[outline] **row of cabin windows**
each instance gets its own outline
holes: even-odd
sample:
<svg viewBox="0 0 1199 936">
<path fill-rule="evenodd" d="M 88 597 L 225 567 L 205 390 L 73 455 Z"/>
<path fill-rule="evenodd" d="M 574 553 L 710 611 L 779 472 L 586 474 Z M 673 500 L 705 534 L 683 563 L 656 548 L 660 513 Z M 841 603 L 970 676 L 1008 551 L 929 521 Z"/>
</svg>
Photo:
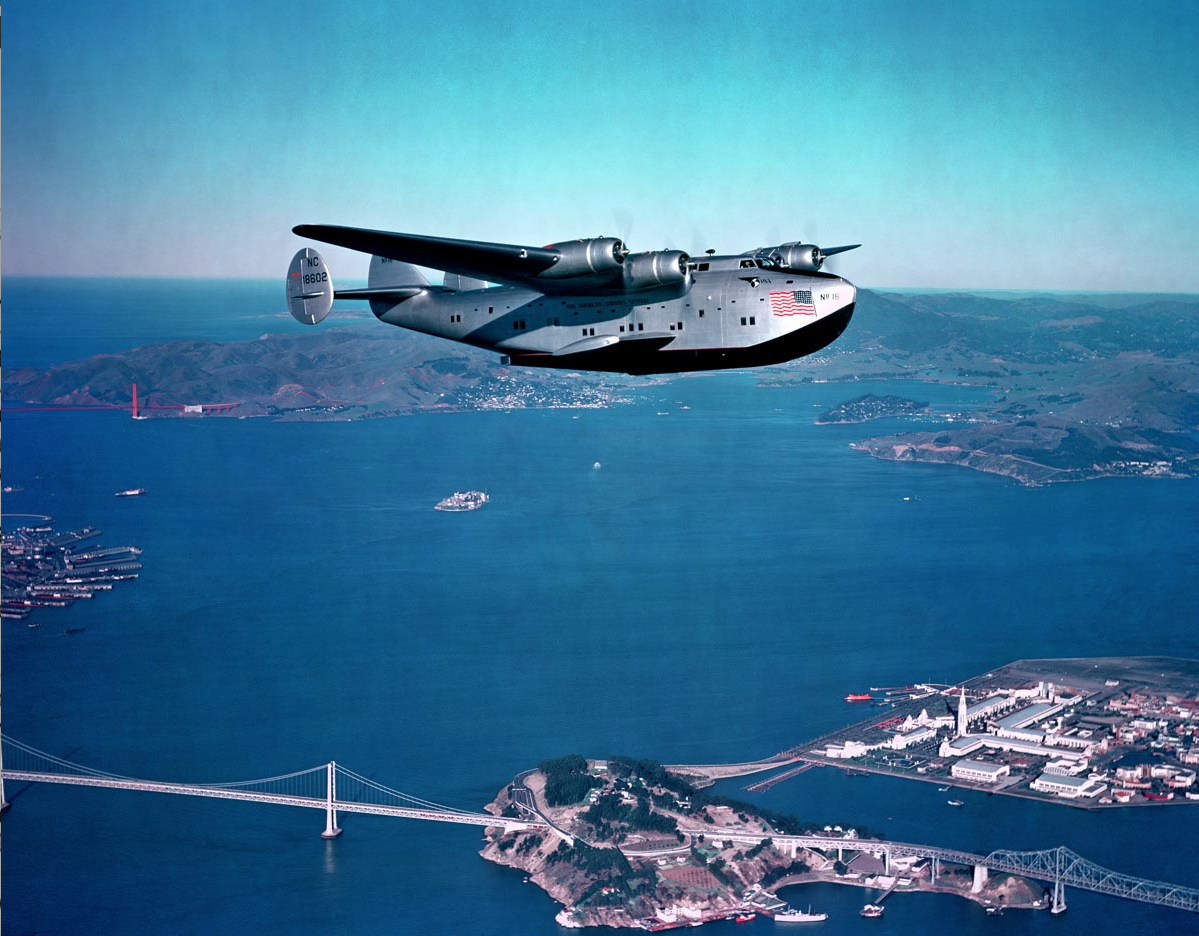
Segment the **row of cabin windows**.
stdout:
<svg viewBox="0 0 1199 936">
<path fill-rule="evenodd" d="M 751 325 L 751 326 L 756 324 L 756 316 L 749 316 L 747 321 L 747 317 L 743 316 L 740 319 L 740 323 L 742 326 Z"/>
</svg>

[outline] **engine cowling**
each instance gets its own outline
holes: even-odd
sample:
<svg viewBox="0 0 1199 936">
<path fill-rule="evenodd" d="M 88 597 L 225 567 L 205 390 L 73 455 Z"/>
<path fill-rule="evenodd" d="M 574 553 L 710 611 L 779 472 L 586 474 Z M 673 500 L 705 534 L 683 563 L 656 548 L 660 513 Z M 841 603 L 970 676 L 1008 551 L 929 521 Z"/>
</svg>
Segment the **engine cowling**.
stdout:
<svg viewBox="0 0 1199 936">
<path fill-rule="evenodd" d="M 782 271 L 791 272 L 815 272 L 820 270 L 825 258 L 818 246 L 796 242 L 792 242 L 772 248 L 766 251 L 767 257 L 773 266 Z"/>
<path fill-rule="evenodd" d="M 624 265 L 624 283 L 627 290 L 634 291 L 645 290 L 663 286 L 676 286 L 686 284 L 689 277 L 689 267 L 690 257 L 685 252 L 677 250 L 664 250 L 647 252 L 629 255 Z"/>
<path fill-rule="evenodd" d="M 559 260 L 540 274 L 538 278 L 553 279 L 610 275 L 614 277 L 623 265 L 628 252 L 622 241 L 618 238 L 600 237 L 548 245 L 559 254 Z"/>
</svg>

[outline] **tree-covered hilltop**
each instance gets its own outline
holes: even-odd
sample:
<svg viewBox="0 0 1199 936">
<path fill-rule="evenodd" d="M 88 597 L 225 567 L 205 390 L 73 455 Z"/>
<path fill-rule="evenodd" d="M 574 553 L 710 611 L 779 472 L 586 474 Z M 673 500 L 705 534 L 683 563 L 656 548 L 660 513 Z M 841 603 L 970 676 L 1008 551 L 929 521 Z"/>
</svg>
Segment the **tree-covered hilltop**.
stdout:
<svg viewBox="0 0 1199 936">
<path fill-rule="evenodd" d="M 587 760 L 580 755 L 574 754 L 560 757 L 542 762 L 538 768 L 545 776 L 545 794 L 547 802 L 550 806 L 562 806 L 581 802 L 595 786 L 601 784 L 599 778 L 589 775 Z"/>
</svg>

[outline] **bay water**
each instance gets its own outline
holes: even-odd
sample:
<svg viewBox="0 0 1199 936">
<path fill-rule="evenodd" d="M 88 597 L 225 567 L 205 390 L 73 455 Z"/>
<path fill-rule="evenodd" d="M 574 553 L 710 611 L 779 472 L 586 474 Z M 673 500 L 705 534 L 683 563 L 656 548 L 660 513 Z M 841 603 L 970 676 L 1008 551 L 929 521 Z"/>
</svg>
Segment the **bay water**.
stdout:
<svg viewBox="0 0 1199 936">
<path fill-rule="evenodd" d="M 1109 480 L 1035 488 L 951 467 L 886 463 L 849 449 L 850 441 L 910 425 L 815 426 L 819 413 L 862 392 L 899 392 L 947 409 L 975 406 L 983 392 L 969 387 L 815 384 L 768 390 L 751 373 L 700 375 L 636 387 L 633 404 L 609 409 L 434 414 L 355 423 L 286 423 L 218 418 L 132 420 L 122 413 L 5 413 L 4 528 L 24 513 L 52 514 L 58 530 L 100 526 L 105 544 L 142 547 L 142 577 L 65 611 L 44 611 L 41 628 L 4 622 L 4 732 L 33 746 L 100 769 L 152 779 L 221 782 L 277 775 L 335 760 L 386 785 L 457 808 L 478 809 L 518 772 L 556 754 L 631 754 L 675 763 L 760 758 L 862 717 L 842 696 L 875 685 L 959 681 L 1019 658 L 1134 655 L 1199 656 L 1196 603 L 1199 485 L 1194 481 Z M 481 861 L 479 828 L 346 815 L 340 840 L 324 842 L 319 812 L 245 803 L 62 786 L 9 784 L 4 826 L 3 925 L 12 934 L 554 933 L 556 904 L 516 872 Z M 1199 887 L 1199 809 L 1185 806 L 1092 812 L 975 793 L 956 811 L 929 785 L 820 769 L 756 795 L 728 780 L 721 791 L 821 822 L 866 825 L 893 838 L 983 852 L 1067 845 L 1098 863 L 1127 873 Z M 213 339 L 231 340 L 289 327 L 276 284 L 158 283 L 128 312 L 118 283 L 81 291 L 77 281 L 9 280 L 9 362 L 40 365 L 176 336 L 192 337 L 197 314 Z M 1027 913 L 986 919 L 976 904 L 942 895 L 891 898 L 884 921 L 860 920 L 861 890 L 825 886 L 784 895 L 831 913 L 821 932 L 1050 932 L 1194 933 L 1192 915 L 1070 890 L 1066 917 Z M 459 515 L 433 511 L 438 499 L 463 488 L 488 491 L 488 507 Z M 711 924 L 717 933 L 772 925 Z M 148 495 L 117 499 L 112 492 L 137 486 Z"/>
</svg>

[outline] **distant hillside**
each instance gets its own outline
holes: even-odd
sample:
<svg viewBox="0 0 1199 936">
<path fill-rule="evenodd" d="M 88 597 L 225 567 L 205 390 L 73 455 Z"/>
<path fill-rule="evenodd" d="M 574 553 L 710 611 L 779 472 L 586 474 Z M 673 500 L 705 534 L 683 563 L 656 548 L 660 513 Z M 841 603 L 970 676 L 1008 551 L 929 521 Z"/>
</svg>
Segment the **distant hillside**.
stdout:
<svg viewBox="0 0 1199 936">
<path fill-rule="evenodd" d="M 867 439 L 858 446 L 878 457 L 954 464 L 1009 475 L 1027 484 L 1115 475 L 1191 476 L 1199 469 L 1199 299 L 1193 297 L 1137 303 L 1136 297 L 1097 297 L 1096 302 L 1036 296 L 1010 300 L 961 294 L 910 295 L 863 292 L 851 326 L 844 337 L 823 353 L 819 371 L 788 366 L 764 372 L 762 382 L 777 386 L 812 380 L 910 379 L 990 387 L 995 393 L 995 405 L 975 423 Z"/>
<path fill-rule="evenodd" d="M 118 354 L 100 355 L 43 370 L 23 369 L 4 373 L 4 399 L 54 405 L 129 405 L 132 384 L 137 383 L 140 406 L 153 415 L 155 406 L 237 403 L 233 415 L 352 416 L 380 415 L 436 408 L 518 407 L 528 405 L 600 405 L 612 401 L 612 394 L 626 381 L 601 374 L 572 378 L 501 367 L 497 355 L 413 332 L 371 325 L 276 335 L 243 342 L 176 341 L 150 345 Z"/>
<path fill-rule="evenodd" d="M 811 381 L 914 380 L 984 386 L 994 391 L 994 404 L 971 423 L 862 440 L 858 447 L 884 458 L 955 464 L 1008 475 L 1026 483 L 1115 475 L 1190 476 L 1199 469 L 1199 297 L 1138 301 L 1136 296 L 994 298 L 967 294 L 908 295 L 860 290 L 855 316 L 844 336 L 816 356 L 758 371 L 761 384 L 780 387 Z M 285 418 L 360 418 L 421 410 L 611 405 L 647 382 L 646 378 L 501 367 L 498 354 L 373 323 L 236 342 L 174 341 L 86 359 L 43 370 L 4 371 L 4 400 L 57 405 L 129 405 L 131 384 L 137 383 L 140 403 L 150 415 L 171 415 L 182 405 L 236 403 L 232 415 L 267 415 Z M 839 420 L 882 417 L 895 409 L 847 392 Z"/>
</svg>

